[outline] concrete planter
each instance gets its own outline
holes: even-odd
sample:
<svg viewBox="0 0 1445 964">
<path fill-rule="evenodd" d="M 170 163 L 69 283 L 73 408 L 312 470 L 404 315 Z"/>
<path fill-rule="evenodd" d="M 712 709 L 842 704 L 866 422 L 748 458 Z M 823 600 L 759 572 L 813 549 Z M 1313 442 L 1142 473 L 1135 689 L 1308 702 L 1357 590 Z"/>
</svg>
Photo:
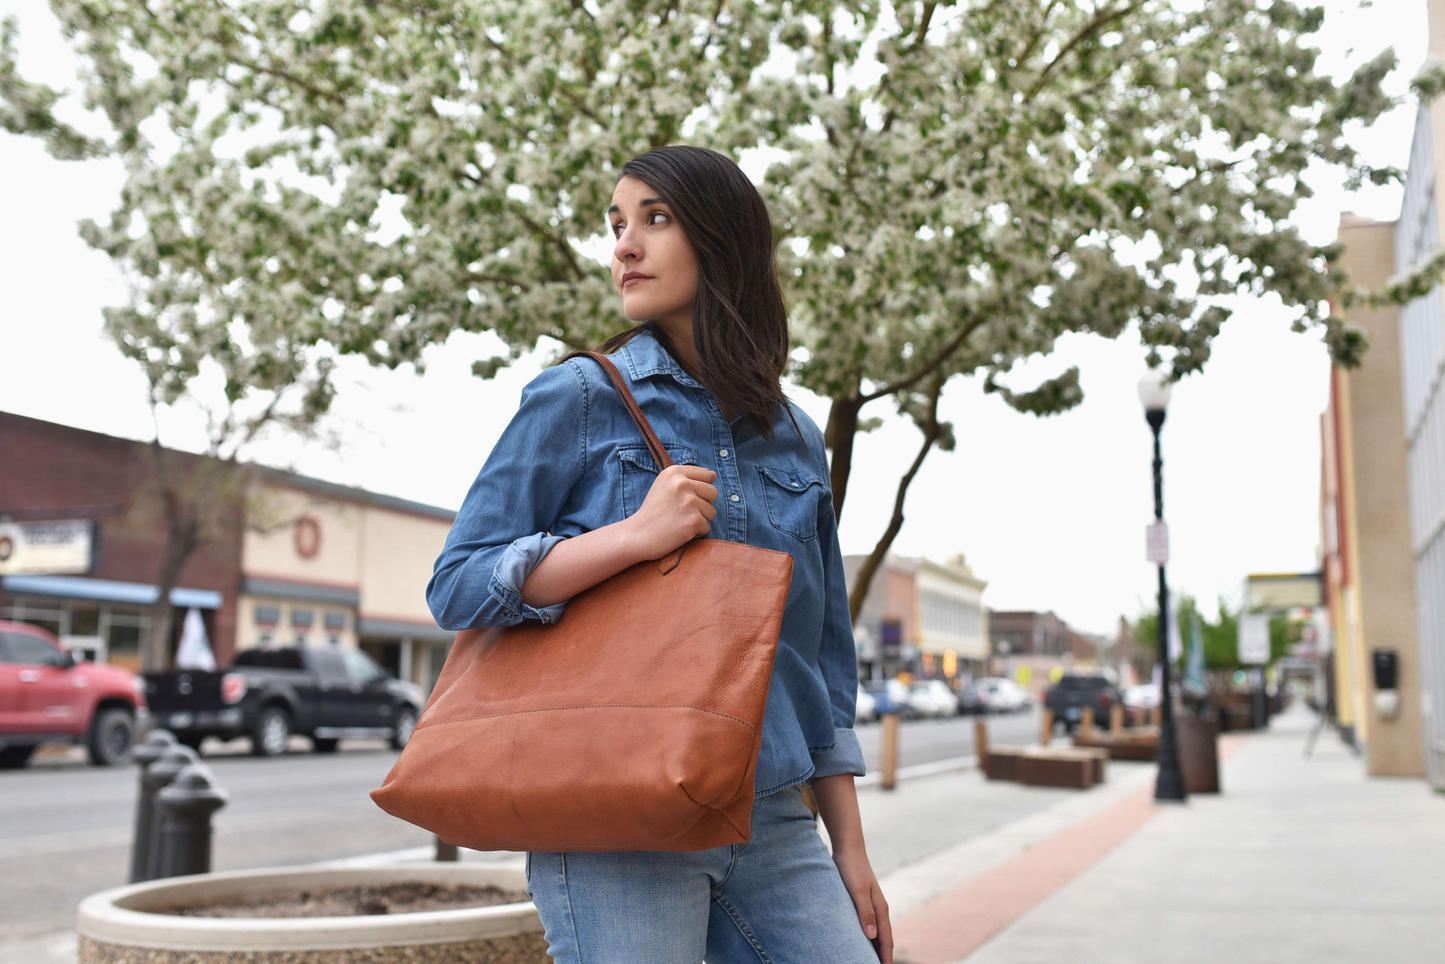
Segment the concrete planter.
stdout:
<svg viewBox="0 0 1445 964">
<path fill-rule="evenodd" d="M 207 874 L 145 882 L 93 894 L 82 901 L 78 910 L 79 964 L 401 964 L 543 964 L 548 960 L 539 917 L 531 902 L 454 910 L 348 917 L 243 919 L 193 917 L 154 913 L 156 909 L 241 898 L 369 885 L 414 882 L 524 889 L 526 877 L 521 869 L 481 865 L 432 863 L 370 868 L 273 869 Z"/>
</svg>

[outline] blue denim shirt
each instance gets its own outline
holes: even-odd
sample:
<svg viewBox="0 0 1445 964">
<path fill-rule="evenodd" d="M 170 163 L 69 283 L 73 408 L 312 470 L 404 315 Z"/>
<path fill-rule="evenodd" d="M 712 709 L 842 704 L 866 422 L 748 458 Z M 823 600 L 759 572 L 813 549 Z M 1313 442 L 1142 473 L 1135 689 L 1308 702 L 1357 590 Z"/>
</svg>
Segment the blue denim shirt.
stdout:
<svg viewBox="0 0 1445 964">
<path fill-rule="evenodd" d="M 709 536 L 790 553 L 795 561 L 767 703 L 755 783 L 760 796 L 818 777 L 866 771 L 853 727 L 857 689 L 856 656 L 822 434 L 807 414 L 792 406 L 802 438 L 785 411 L 778 410 L 773 441 L 764 440 L 745 416 L 726 421 L 714 396 L 684 372 L 650 332 L 644 331 L 611 356 L 673 461 L 704 466 L 718 473 L 719 500 Z M 530 619 L 552 624 L 564 618 L 566 603 L 538 609 L 522 603 L 520 591 L 527 577 L 559 541 L 617 522 L 637 512 L 659 471 L 638 430 L 601 367 L 588 359 L 572 359 L 541 373 L 524 390 L 520 408 L 490 454 L 465 499 L 434 568 L 426 599 L 439 626 L 449 630 L 515 625 Z"/>
</svg>

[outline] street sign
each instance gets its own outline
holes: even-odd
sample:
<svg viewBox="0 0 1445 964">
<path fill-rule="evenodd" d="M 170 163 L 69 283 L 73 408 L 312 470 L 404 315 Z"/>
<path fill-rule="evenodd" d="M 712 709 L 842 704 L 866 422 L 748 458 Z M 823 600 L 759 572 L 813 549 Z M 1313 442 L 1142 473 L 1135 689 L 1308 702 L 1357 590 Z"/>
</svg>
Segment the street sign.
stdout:
<svg viewBox="0 0 1445 964">
<path fill-rule="evenodd" d="M 1146 556 L 1149 563 L 1161 566 L 1167 564 L 1169 557 L 1168 525 L 1161 520 L 1150 524 L 1146 529 L 1147 547 Z"/>
<path fill-rule="evenodd" d="M 95 524 L 92 520 L 63 520 L 31 523 L 0 522 L 0 575 L 83 574 L 92 570 Z"/>
<path fill-rule="evenodd" d="M 1246 665 L 1264 665 L 1269 662 L 1270 652 L 1270 616 L 1266 614 L 1244 614 L 1239 621 L 1237 654 L 1239 662 Z"/>
</svg>

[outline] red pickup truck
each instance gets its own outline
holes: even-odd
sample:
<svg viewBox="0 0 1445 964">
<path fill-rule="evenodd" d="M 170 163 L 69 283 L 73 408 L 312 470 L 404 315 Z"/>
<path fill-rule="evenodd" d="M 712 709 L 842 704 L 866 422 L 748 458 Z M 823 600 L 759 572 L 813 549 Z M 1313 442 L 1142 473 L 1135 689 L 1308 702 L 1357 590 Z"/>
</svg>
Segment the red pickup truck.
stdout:
<svg viewBox="0 0 1445 964">
<path fill-rule="evenodd" d="M 86 745 L 91 763 L 111 766 L 128 761 L 135 736 L 138 716 L 145 713 L 146 705 L 139 677 L 120 668 L 85 662 L 77 663 L 52 634 L 31 625 L 0 620 L 0 769 L 23 767 L 39 744 L 60 742 Z"/>
</svg>

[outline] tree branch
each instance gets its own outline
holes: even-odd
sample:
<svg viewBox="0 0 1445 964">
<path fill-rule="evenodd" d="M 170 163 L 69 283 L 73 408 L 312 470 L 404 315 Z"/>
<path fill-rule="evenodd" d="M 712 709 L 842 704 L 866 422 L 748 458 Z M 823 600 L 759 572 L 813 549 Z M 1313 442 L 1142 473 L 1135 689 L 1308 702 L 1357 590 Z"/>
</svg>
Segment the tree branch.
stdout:
<svg viewBox="0 0 1445 964">
<path fill-rule="evenodd" d="M 1137 1 L 1113 11 L 1102 11 L 1078 33 L 1065 44 L 1040 74 L 1039 78 L 1026 95 L 1027 100 L 1033 100 L 1044 86 L 1055 69 L 1074 48 L 1100 31 L 1105 27 L 1138 9 L 1143 5 L 1143 0 Z"/>
<path fill-rule="evenodd" d="M 984 323 L 984 317 L 977 317 L 974 321 L 964 326 L 960 330 L 929 362 L 910 374 L 895 382 L 890 383 L 868 394 L 861 396 L 860 401 L 864 403 L 914 387 L 917 383 L 937 370 L 965 345 L 972 333 Z"/>
<path fill-rule="evenodd" d="M 889 525 L 856 575 L 849 593 L 850 619 L 856 623 L 873 578 L 903 525 L 906 494 L 926 457 L 942 434 L 938 418 L 938 407 L 945 378 L 936 375 L 928 390 L 929 406 L 924 432 L 924 440 L 908 471 L 900 479 Z"/>
</svg>

